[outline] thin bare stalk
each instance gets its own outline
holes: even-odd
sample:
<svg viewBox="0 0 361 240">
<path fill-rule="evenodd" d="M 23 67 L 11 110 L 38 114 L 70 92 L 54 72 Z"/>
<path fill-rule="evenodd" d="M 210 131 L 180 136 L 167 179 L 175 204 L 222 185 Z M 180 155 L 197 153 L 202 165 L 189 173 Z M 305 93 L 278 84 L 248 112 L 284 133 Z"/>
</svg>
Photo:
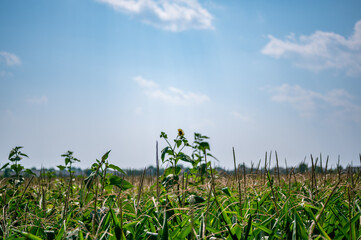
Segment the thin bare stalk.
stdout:
<svg viewBox="0 0 361 240">
<path fill-rule="evenodd" d="M 273 188 L 273 184 L 270 178 L 270 174 L 268 170 L 267 172 L 267 177 L 270 185 L 273 198 L 272 198 L 276 212 L 277 212 L 278 215 L 278 212 L 279 214 L 277 205 L 276 200 L 276 196 Z"/>
<path fill-rule="evenodd" d="M 215 201 L 216 204 L 219 209 L 222 209 L 219 202 L 217 198 L 217 196 L 215 188 L 215 182 L 214 178 L 215 179 L 213 171 L 211 166 L 210 165 L 211 172 L 211 176 L 212 188 Z M 227 222 L 223 216 L 223 214 L 220 214 L 220 215 L 222 219 L 225 224 L 225 226 L 227 229 L 233 240 L 237 239 L 237 238 L 232 232 L 230 228 L 227 223 Z"/>
<path fill-rule="evenodd" d="M 277 172 L 278 180 L 278 186 L 280 186 L 280 176 L 279 167 L 279 163 L 278 158 L 277 151 L 275 151 L 276 161 Z"/>
<path fill-rule="evenodd" d="M 338 180 L 341 181 L 341 170 L 340 159 L 340 155 L 338 155 L 337 168 L 338 176 Z"/>
<path fill-rule="evenodd" d="M 327 170 L 328 166 L 329 156 L 327 156 L 325 168 L 324 175 L 324 186 L 326 186 L 327 178 Z"/>
<path fill-rule="evenodd" d="M 96 178 L 95 181 L 95 186 L 94 203 L 94 212 L 92 222 L 92 234 L 95 238 L 96 230 L 96 223 L 95 225 L 97 214 L 97 206 L 98 190 L 98 178 Z"/>
<path fill-rule="evenodd" d="M 156 141 L 156 175 L 157 173 L 156 184 L 157 182 L 156 186 L 157 190 L 156 188 L 157 194 L 157 202 L 159 202 L 160 193 L 159 184 L 159 165 L 158 150 L 158 141 Z"/>
<path fill-rule="evenodd" d="M 211 184 L 208 184 L 209 189 L 208 193 L 207 204 L 207 208 L 205 213 L 204 222 L 203 228 L 202 231 L 202 236 L 205 240 L 206 238 L 206 233 L 207 221 L 210 204 L 210 201 L 212 189 Z"/>
<path fill-rule="evenodd" d="M 289 196 L 290 196 L 291 189 L 291 185 L 292 173 L 294 174 L 294 168 L 292 168 L 289 174 L 288 180 L 289 184 L 289 190 L 288 188 Z"/>
<path fill-rule="evenodd" d="M 136 215 L 139 209 L 139 205 L 140 199 L 142 192 L 144 180 L 145 175 L 146 171 L 146 169 L 145 167 L 141 177 L 140 183 L 138 189 L 137 203 L 136 208 Z"/>
<path fill-rule="evenodd" d="M 258 176 L 261 162 L 261 158 L 258 163 L 256 171 L 256 175 Z"/>
<path fill-rule="evenodd" d="M 308 234 L 309 239 L 312 239 L 312 234 L 314 229 L 317 224 L 317 223 L 322 215 L 324 210 L 326 207 L 330 199 L 338 186 L 340 182 L 339 180 L 338 182 L 334 187 L 332 191 L 328 197 L 326 201 L 318 215 L 316 217 L 315 221 L 313 221 L 309 229 L 309 236 Z"/>
<path fill-rule="evenodd" d="M 238 181 L 237 174 L 237 167 L 235 153 L 234 147 L 232 147 L 233 154 L 234 166 L 234 181 L 237 182 Z"/>
<path fill-rule="evenodd" d="M 267 172 L 266 174 L 267 164 L 267 151 L 265 154 L 265 164 L 264 169 L 263 180 L 262 184 L 263 182 L 263 186 L 265 184 L 266 176 Z"/>
<path fill-rule="evenodd" d="M 311 193 L 313 197 L 314 185 L 314 178 L 313 180 L 314 176 L 314 162 L 312 154 L 310 155 L 311 157 L 311 165 L 312 163 L 311 170 Z"/>
<path fill-rule="evenodd" d="M 244 185 L 244 189 L 243 193 L 244 191 L 245 200 L 246 202 L 247 192 L 247 179 L 246 170 L 245 163 L 243 163 L 243 173 Z"/>
<path fill-rule="evenodd" d="M 270 151 L 269 159 L 268 164 L 268 168 L 270 171 L 271 167 L 271 163 L 272 151 Z"/>
<path fill-rule="evenodd" d="M 242 216 L 242 196 L 240 180 L 238 176 L 238 172 L 236 163 L 236 159 L 234 147 L 232 148 L 233 152 L 234 168 L 234 178 L 238 187 L 239 206 L 240 215 Z"/>
<path fill-rule="evenodd" d="M 25 188 L 20 198 L 17 202 L 15 209 L 18 209 L 18 207 L 24 196 L 30 184 L 34 178 L 34 176 L 32 176 Z M 6 198 L 6 194 L 4 194 L 4 198 Z M 6 202 L 5 200 L 4 203 Z"/>
</svg>

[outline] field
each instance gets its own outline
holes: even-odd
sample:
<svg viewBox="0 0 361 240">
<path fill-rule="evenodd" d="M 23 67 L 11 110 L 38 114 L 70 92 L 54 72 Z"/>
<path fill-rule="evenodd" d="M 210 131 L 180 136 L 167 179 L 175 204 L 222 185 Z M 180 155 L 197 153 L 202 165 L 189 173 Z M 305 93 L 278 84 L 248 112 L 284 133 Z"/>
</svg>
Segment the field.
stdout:
<svg viewBox="0 0 361 240">
<path fill-rule="evenodd" d="M 191 146 L 180 131 L 172 145 L 164 132 L 161 136 L 169 145 L 160 152 L 159 160 L 168 166 L 163 173 L 147 174 L 146 170 L 139 176 L 128 174 L 118 167 L 112 164 L 110 151 L 106 153 L 94 163 L 88 176 L 74 175 L 71 165 L 78 161 L 70 151 L 63 155 L 65 164 L 57 168 L 68 173 L 60 177 L 51 172 L 43 171 L 37 177 L 31 170 L 22 168 L 20 160 L 27 156 L 21 147 L 14 148 L 9 155 L 9 164 L 2 168 L 11 167 L 12 176 L 1 178 L 0 186 L 1 224 L 1 236 L 5 239 L 178 239 L 351 239 L 356 240 L 361 238 L 361 201 L 360 168 L 349 168 L 332 170 L 322 166 L 322 157 L 311 159 L 311 167 L 304 169 L 300 167 L 279 171 L 277 154 L 274 168 L 270 168 L 271 154 L 266 155 L 264 160 L 255 167 L 249 168 L 239 164 L 234 153 L 235 172 L 215 171 L 210 163 L 210 147 L 205 136 L 196 133 L 194 141 Z M 193 167 L 185 171 L 178 166 L 182 162 L 191 163 Z M 192 154 L 187 156 L 184 152 L 186 148 L 192 149 Z"/>
</svg>

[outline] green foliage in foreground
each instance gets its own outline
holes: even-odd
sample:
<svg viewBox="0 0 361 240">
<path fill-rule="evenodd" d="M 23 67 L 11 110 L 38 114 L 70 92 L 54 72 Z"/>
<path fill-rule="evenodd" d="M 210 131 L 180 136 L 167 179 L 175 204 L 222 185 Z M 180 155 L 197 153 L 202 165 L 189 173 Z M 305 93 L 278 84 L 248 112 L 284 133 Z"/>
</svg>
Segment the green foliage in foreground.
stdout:
<svg viewBox="0 0 361 240">
<path fill-rule="evenodd" d="M 207 160 L 210 148 L 205 136 L 195 134 L 195 141 L 191 146 L 184 137 L 184 132 L 180 132 L 172 145 L 168 141 L 167 134 L 161 133 L 168 145 L 161 153 L 161 161 L 171 164 L 162 176 L 154 177 L 144 174 L 140 177 L 129 176 L 119 167 L 108 162 L 109 151 L 92 165 L 89 177 L 72 176 L 71 163 L 77 160 L 70 151 L 64 154 L 65 166 L 60 166 L 68 169 L 70 176 L 60 178 L 43 172 L 39 177 L 25 178 L 20 184 L 14 184 L 13 180 L 22 174 L 22 169 L 12 177 L 0 179 L 0 204 L 1 208 L 0 235 L 4 239 L 171 239 L 344 239 L 355 240 L 361 237 L 361 203 L 360 172 L 350 168 L 347 172 L 329 173 L 322 166 L 320 173 L 316 173 L 317 161 L 312 161 L 311 170 L 301 174 L 295 174 L 292 168 L 287 175 L 271 174 L 267 168 L 261 169 L 257 168 L 251 172 L 242 171 L 242 166 L 236 167 L 236 174 L 230 176 L 215 172 Z M 182 173 L 177 166 L 179 161 L 190 162 L 193 167 L 189 173 Z M 188 147 L 192 153 L 189 157 L 182 151 Z M 265 168 L 270 160 L 265 157 Z"/>
</svg>

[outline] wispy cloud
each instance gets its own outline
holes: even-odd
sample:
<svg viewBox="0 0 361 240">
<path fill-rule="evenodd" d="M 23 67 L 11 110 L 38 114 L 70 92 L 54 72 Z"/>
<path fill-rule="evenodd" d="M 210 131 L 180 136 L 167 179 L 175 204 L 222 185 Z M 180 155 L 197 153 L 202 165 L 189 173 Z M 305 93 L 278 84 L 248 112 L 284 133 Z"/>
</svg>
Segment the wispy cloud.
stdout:
<svg viewBox="0 0 361 240">
<path fill-rule="evenodd" d="M 34 97 L 26 99 L 26 102 L 30 104 L 36 105 L 40 105 L 45 104 L 48 102 L 48 97 L 46 96 L 42 96 L 40 97 Z"/>
<path fill-rule="evenodd" d="M 290 104 L 293 108 L 297 110 L 302 117 L 309 118 L 313 117 L 318 111 L 323 110 L 330 110 L 332 114 L 337 115 L 351 119 L 357 122 L 361 122 L 361 106 L 355 104 L 351 101 L 354 97 L 345 90 L 343 89 L 335 89 L 327 92 L 323 94 L 318 92 L 302 88 L 298 85 L 292 86 L 288 84 L 283 84 L 283 85 L 272 88 L 269 89 L 272 95 L 270 100 L 281 103 L 286 103 Z"/>
<path fill-rule="evenodd" d="M 12 53 L 7 52 L 3 51 L 1 51 L 0 54 L 0 62 L 4 62 L 7 66 L 20 65 L 21 63 L 21 61 L 19 57 Z"/>
<path fill-rule="evenodd" d="M 250 118 L 249 117 L 245 115 L 240 113 L 241 112 L 235 111 L 231 111 L 230 114 L 232 116 L 236 119 L 242 121 L 246 122 L 250 121 Z"/>
<path fill-rule="evenodd" d="M 134 110 L 134 114 L 139 116 L 142 115 L 143 115 L 143 111 L 142 107 L 136 107 Z"/>
<path fill-rule="evenodd" d="M 199 120 L 192 122 L 191 126 L 190 124 L 190 129 L 194 129 L 194 131 L 199 131 L 208 130 L 217 126 L 216 122 L 213 121 L 213 120 L 205 118 L 201 119 L 197 119 Z"/>
<path fill-rule="evenodd" d="M 150 80 L 148 80 L 144 78 L 141 76 L 136 76 L 135 78 L 134 76 L 134 81 L 136 81 L 136 82 L 140 87 L 145 88 L 155 88 L 159 86 L 154 82 Z"/>
<path fill-rule="evenodd" d="M 3 77 L 11 77 L 14 75 L 10 72 L 4 71 L 0 71 L 0 78 Z"/>
<path fill-rule="evenodd" d="M 146 79 L 140 76 L 136 76 L 138 77 L 134 77 L 134 81 L 138 84 L 138 86 L 142 88 L 144 92 L 149 98 L 154 99 L 158 99 L 171 104 L 180 105 L 199 104 L 210 101 L 210 98 L 206 95 L 201 93 L 187 92 L 177 88 L 173 87 L 169 87 L 165 89 L 160 88 L 155 82 Z"/>
<path fill-rule="evenodd" d="M 131 14 L 140 18 L 142 22 L 165 30 L 177 32 L 192 29 L 213 29 L 212 21 L 214 17 L 196 0 L 96 0 L 98 1 L 112 6 L 115 10 L 126 13 Z"/>
<path fill-rule="evenodd" d="M 296 66 L 316 71 L 327 69 L 336 69 L 344 71 L 349 75 L 357 75 L 361 74 L 361 19 L 355 25 L 353 34 L 347 38 L 336 33 L 330 32 L 317 31 L 309 36 L 300 36 L 298 41 L 293 34 L 292 34 L 284 40 L 279 39 L 271 35 L 267 36 L 270 40 L 268 44 L 260 51 L 264 54 L 269 55 L 275 58 L 280 58 L 282 57 L 290 59 Z"/>
</svg>

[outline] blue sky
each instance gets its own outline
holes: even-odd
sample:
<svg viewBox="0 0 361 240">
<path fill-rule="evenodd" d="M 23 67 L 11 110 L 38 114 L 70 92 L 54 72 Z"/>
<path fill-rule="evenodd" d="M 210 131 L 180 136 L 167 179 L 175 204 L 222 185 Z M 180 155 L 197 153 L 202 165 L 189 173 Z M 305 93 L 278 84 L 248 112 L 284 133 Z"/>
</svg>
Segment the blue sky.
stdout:
<svg viewBox="0 0 361 240">
<path fill-rule="evenodd" d="M 7 156 L 12 147 L 21 145 L 30 157 L 22 163 L 28 167 L 37 166 L 52 167 L 62 163 L 61 154 L 71 149 L 82 162 L 78 166 L 85 168 L 111 148 L 110 161 L 122 167 L 141 168 L 155 163 L 155 141 L 160 139 L 160 147 L 165 145 L 159 137 L 161 131 L 167 132 L 170 137 L 176 137 L 178 127 L 184 129 L 187 138 L 193 141 L 193 132 L 199 132 L 210 137 L 212 152 L 220 160 L 219 165 L 232 168 L 232 146 L 236 149 L 237 160 L 248 165 L 264 157 L 266 151 L 277 151 L 282 163 L 286 157 L 288 165 L 296 165 L 311 155 L 329 155 L 331 165 L 335 165 L 340 154 L 342 164 L 358 164 L 361 147 L 361 1 L 287 1 L 143 0 L 77 0 L 38 1 L 2 0 L 0 4 L 0 154 L 1 164 L 7 161 Z"/>
</svg>

